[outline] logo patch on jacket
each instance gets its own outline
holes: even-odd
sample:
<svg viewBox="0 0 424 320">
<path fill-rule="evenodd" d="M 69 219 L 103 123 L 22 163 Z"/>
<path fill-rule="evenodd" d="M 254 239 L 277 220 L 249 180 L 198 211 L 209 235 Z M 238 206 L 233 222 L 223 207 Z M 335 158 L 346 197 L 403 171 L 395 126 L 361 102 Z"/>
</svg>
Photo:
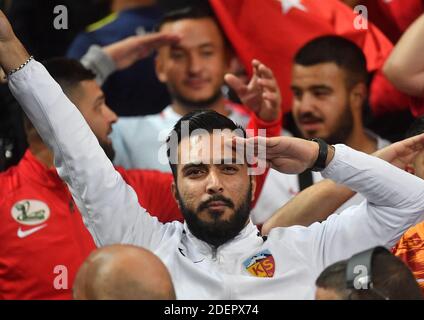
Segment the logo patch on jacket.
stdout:
<svg viewBox="0 0 424 320">
<path fill-rule="evenodd" d="M 15 203 L 12 208 L 11 213 L 12 217 L 19 223 L 25 225 L 35 225 L 40 224 L 46 221 L 50 217 L 50 212 L 49 208 L 46 203 L 38 200 L 22 200 Z"/>
<path fill-rule="evenodd" d="M 254 276 L 259 277 L 273 277 L 275 270 L 275 263 L 274 258 L 270 251 L 266 249 L 245 260 L 243 264 L 247 271 Z"/>
</svg>

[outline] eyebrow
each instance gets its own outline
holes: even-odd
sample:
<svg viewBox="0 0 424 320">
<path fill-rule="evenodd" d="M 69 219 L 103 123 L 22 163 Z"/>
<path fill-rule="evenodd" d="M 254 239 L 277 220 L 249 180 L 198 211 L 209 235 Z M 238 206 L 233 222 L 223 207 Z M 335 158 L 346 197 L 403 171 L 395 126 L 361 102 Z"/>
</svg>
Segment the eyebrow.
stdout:
<svg viewBox="0 0 424 320">
<path fill-rule="evenodd" d="M 313 85 L 307 88 L 310 90 L 327 90 L 331 91 L 334 90 L 330 87 L 326 85 Z"/>
<path fill-rule="evenodd" d="M 100 95 L 95 99 L 94 103 L 97 103 L 105 100 L 105 96 L 106 95 L 102 94 Z"/>
<path fill-rule="evenodd" d="M 298 86 L 291 85 L 290 87 L 292 91 L 297 91 L 314 90 L 320 90 L 333 91 L 333 90 L 330 86 L 324 85 L 314 85 L 310 86 L 305 89 L 302 88 Z"/>
<path fill-rule="evenodd" d="M 209 165 L 238 165 L 240 166 L 244 164 L 244 162 L 240 164 L 241 163 L 237 163 L 237 158 L 233 157 L 232 158 L 228 158 L 220 159 L 220 162 L 218 163 L 204 164 L 206 163 L 189 163 L 184 165 L 182 169 L 183 171 L 186 170 L 193 168 L 204 168 L 208 166 Z M 245 161 L 245 159 L 242 160 Z"/>
<path fill-rule="evenodd" d="M 184 165 L 182 169 L 182 171 L 186 171 L 192 168 L 206 168 L 207 166 L 206 164 L 202 163 L 189 163 L 185 165 Z"/>
<path fill-rule="evenodd" d="M 195 46 L 201 49 L 209 48 L 213 48 L 216 46 L 212 43 L 206 42 L 208 43 L 203 43 L 199 45 Z M 170 46 L 171 51 L 172 50 L 185 50 L 185 48 L 179 44 L 174 44 Z"/>
</svg>

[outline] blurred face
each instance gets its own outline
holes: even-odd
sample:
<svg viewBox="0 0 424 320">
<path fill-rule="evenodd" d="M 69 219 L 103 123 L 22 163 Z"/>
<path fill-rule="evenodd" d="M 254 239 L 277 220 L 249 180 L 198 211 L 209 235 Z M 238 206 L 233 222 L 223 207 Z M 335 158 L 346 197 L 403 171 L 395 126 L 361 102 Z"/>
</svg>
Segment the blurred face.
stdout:
<svg viewBox="0 0 424 320">
<path fill-rule="evenodd" d="M 109 136 L 112 131 L 112 124 L 117 121 L 117 115 L 105 104 L 105 96 L 95 80 L 87 80 L 80 82 L 77 88 L 74 89 L 71 95 L 72 100 L 79 110 L 85 119 L 98 140 L 100 144 L 109 158 L 109 159 L 113 160 L 114 155 L 114 151 L 112 146 L 112 142 Z"/>
<path fill-rule="evenodd" d="M 329 143 L 333 144 L 338 143 L 345 142 L 352 132 L 353 128 L 353 117 L 351 108 L 349 102 L 349 92 L 346 85 L 345 72 L 334 63 L 322 63 L 312 66 L 304 66 L 295 64 L 293 68 L 291 88 L 294 96 L 293 106 L 292 110 L 295 121 L 302 135 L 308 139 L 317 137 L 325 139 Z"/>
<path fill-rule="evenodd" d="M 249 216 L 251 203 L 255 189 L 255 182 L 248 174 L 248 167 L 246 163 L 240 164 L 235 163 L 235 152 L 230 149 L 226 150 L 223 141 L 232 137 L 231 133 L 207 134 L 182 139 L 178 147 L 179 163 L 177 167 L 177 178 L 174 186 L 174 193 L 190 230 L 196 237 L 216 247 L 221 245 L 237 236 L 247 223 Z M 183 161 L 185 151 L 190 153 L 189 161 Z M 225 164 L 224 159 L 231 160 L 231 164 Z M 216 147 L 214 151 L 212 145 Z"/>
<path fill-rule="evenodd" d="M 167 84 L 169 90 L 174 99 L 183 106 L 193 108 L 208 107 L 222 97 L 221 88 L 224 76 L 229 71 L 229 57 L 224 42 L 222 34 L 215 22 L 209 18 L 203 18 L 199 19 L 185 19 L 164 24 L 160 31 L 180 34 L 181 40 L 178 44 L 171 46 L 166 46 L 159 49 L 156 64 L 157 73 L 159 80 Z"/>
</svg>

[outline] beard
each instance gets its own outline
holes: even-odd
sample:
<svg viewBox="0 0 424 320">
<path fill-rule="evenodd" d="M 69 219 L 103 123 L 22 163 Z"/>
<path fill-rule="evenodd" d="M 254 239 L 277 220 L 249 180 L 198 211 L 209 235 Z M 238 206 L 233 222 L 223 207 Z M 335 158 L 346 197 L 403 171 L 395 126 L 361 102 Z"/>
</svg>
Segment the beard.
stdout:
<svg viewBox="0 0 424 320">
<path fill-rule="evenodd" d="M 171 94 L 172 98 L 176 100 L 178 103 L 187 108 L 195 110 L 196 109 L 203 109 L 211 107 L 214 104 L 221 99 L 223 95 L 220 87 L 209 97 L 204 99 L 198 100 L 194 100 L 182 95 L 175 87 L 172 87 L 168 86 L 169 91 Z"/>
<path fill-rule="evenodd" d="M 346 104 L 343 112 L 337 120 L 336 125 L 329 133 L 328 136 L 322 136 L 318 135 L 317 131 L 314 131 L 306 133 L 301 134 L 306 138 L 319 138 L 324 139 L 327 143 L 332 145 L 340 143 L 345 143 L 351 134 L 353 129 L 353 115 L 349 104 Z M 312 119 L 322 121 L 324 121 L 323 118 L 318 118 L 310 112 L 302 114 L 299 118 L 301 120 Z"/>
<path fill-rule="evenodd" d="M 340 143 L 345 143 L 351 134 L 353 129 L 353 115 L 351 110 L 350 105 L 346 105 L 345 111 L 337 121 L 337 125 L 333 131 L 329 135 L 325 140 L 327 143 L 332 145 Z"/>
<path fill-rule="evenodd" d="M 110 161 L 113 162 L 115 155 L 115 151 L 112 144 L 108 144 L 99 142 L 101 147 Z"/>
<path fill-rule="evenodd" d="M 181 211 L 184 217 L 190 231 L 194 236 L 216 248 L 236 237 L 245 226 L 250 214 L 250 204 L 252 192 L 252 187 L 250 183 L 249 189 L 239 208 L 235 209 L 234 203 L 230 199 L 226 198 L 221 195 L 214 195 L 207 200 L 201 203 L 195 211 L 188 209 L 178 191 L 176 192 Z M 221 220 L 222 213 L 213 211 L 208 209 L 208 205 L 214 201 L 221 201 L 234 210 L 234 214 L 227 220 Z M 209 210 L 209 214 L 213 217 L 213 221 L 207 222 L 202 220 L 197 216 L 204 210 Z"/>
</svg>

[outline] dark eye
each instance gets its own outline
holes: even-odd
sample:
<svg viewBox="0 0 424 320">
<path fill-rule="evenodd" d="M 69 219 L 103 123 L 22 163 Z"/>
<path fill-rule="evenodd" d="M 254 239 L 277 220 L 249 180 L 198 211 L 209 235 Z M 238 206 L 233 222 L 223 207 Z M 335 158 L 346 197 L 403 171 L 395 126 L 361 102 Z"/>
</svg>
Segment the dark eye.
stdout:
<svg viewBox="0 0 424 320">
<path fill-rule="evenodd" d="M 233 174 L 237 172 L 238 170 L 238 168 L 234 166 L 225 166 L 221 169 L 226 173 L 229 174 Z"/>
<path fill-rule="evenodd" d="M 315 91 L 314 94 L 316 97 L 324 97 L 328 95 L 330 93 L 327 91 Z"/>
<path fill-rule="evenodd" d="M 300 100 L 302 96 L 302 92 L 301 91 L 293 90 L 292 93 L 293 91 L 293 96 L 298 100 Z"/>
<path fill-rule="evenodd" d="M 176 59 L 182 59 L 184 57 L 184 53 L 180 50 L 172 50 L 171 53 L 171 58 Z"/>
<path fill-rule="evenodd" d="M 198 169 L 192 168 L 194 169 L 190 169 L 186 171 L 186 176 L 194 178 L 197 177 L 201 176 L 205 171 L 202 169 Z"/>
<path fill-rule="evenodd" d="M 214 52 L 211 50 L 205 50 L 201 52 L 202 56 L 207 57 L 212 56 Z"/>
</svg>

